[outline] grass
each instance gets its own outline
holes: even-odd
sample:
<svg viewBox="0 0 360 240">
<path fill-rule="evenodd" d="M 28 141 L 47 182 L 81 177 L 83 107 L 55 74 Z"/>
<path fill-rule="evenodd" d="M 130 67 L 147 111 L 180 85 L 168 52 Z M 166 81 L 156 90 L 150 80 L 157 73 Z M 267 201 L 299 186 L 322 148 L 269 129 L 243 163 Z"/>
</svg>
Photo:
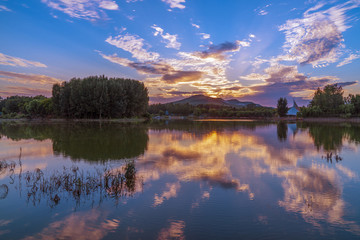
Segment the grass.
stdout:
<svg viewBox="0 0 360 240">
<path fill-rule="evenodd" d="M 14 184 L 14 173 L 16 168 L 19 167 L 18 181 L 15 189 L 18 189 L 22 195 L 26 196 L 26 201 L 33 204 L 35 206 L 45 200 L 51 208 L 61 203 L 65 199 L 75 201 L 77 206 L 87 201 L 94 203 L 96 197 L 100 203 L 107 198 L 118 200 L 123 197 L 131 197 L 136 192 L 137 184 L 136 170 L 134 161 L 127 161 L 126 164 L 119 169 L 98 169 L 94 172 L 80 170 L 76 165 L 69 168 L 63 167 L 62 171 L 56 171 L 49 175 L 49 174 L 38 168 L 33 171 L 28 171 L 22 174 L 21 154 L 18 163 L 12 162 L 8 162 L 4 160 L 0 161 L 0 175 L 7 173 L 9 176 L 10 184 Z M 7 198 L 6 197 L 5 193 L 3 198 Z M 8 189 L 7 185 L 5 188 Z"/>
</svg>

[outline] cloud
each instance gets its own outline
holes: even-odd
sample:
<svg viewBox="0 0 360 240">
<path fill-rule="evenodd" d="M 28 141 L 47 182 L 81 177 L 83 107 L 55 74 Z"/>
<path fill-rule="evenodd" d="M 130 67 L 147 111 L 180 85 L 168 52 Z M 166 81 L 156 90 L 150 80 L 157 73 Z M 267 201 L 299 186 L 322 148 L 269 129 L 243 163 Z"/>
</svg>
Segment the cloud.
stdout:
<svg viewBox="0 0 360 240">
<path fill-rule="evenodd" d="M 52 91 L 51 88 L 43 89 L 35 89 L 30 87 L 16 86 L 5 86 L 0 89 L 0 96 L 4 97 L 15 96 L 13 95 L 24 96 L 34 96 L 41 95 L 49 97 L 52 95 Z"/>
<path fill-rule="evenodd" d="M 162 78 L 161 79 L 166 82 L 169 83 L 187 82 L 191 82 L 199 80 L 202 77 L 203 73 L 199 71 L 175 71 L 173 72 L 168 74 L 164 74 Z"/>
<path fill-rule="evenodd" d="M 13 66 L 28 67 L 48 67 L 44 64 L 39 62 L 31 61 L 20 58 L 9 56 L 2 53 L 0 53 L 0 64 L 3 65 Z"/>
<path fill-rule="evenodd" d="M 266 9 L 270 6 L 272 5 L 270 4 L 267 5 L 263 7 L 259 7 L 253 10 L 258 14 L 256 15 L 260 15 L 263 16 L 268 14 L 268 11 Z"/>
<path fill-rule="evenodd" d="M 218 95 L 217 89 L 226 87 L 232 83 L 226 76 L 226 71 L 231 61 L 231 57 L 233 52 L 239 51 L 241 47 L 249 46 L 251 42 L 243 41 L 227 42 L 217 45 L 211 44 L 206 51 L 188 52 L 178 52 L 176 58 L 161 58 L 158 53 L 152 53 L 146 50 L 143 46 L 148 46 L 143 39 L 136 35 L 125 34 L 114 37 L 109 37 L 106 42 L 131 53 L 136 60 L 131 60 L 120 57 L 116 54 L 109 55 L 98 52 L 101 56 L 111 62 L 134 69 L 139 73 L 149 75 L 143 80 L 148 89 L 152 98 L 160 99 L 160 97 L 170 98 L 174 96 L 170 91 L 175 91 L 208 93 L 209 97 Z M 154 24 L 155 35 L 164 35 L 163 29 Z M 241 90 L 243 93 L 248 90 Z"/>
<path fill-rule="evenodd" d="M 110 55 L 106 55 L 102 53 L 99 51 L 97 51 L 103 58 L 111 62 L 124 66 L 128 67 L 130 63 L 131 63 L 133 62 L 129 60 L 124 58 L 118 57 L 117 54 Z"/>
<path fill-rule="evenodd" d="M 192 23 L 191 25 L 196 28 L 199 29 L 200 29 L 200 26 L 196 24 Z"/>
<path fill-rule="evenodd" d="M 265 75 L 263 74 L 256 73 L 252 73 L 244 76 L 240 76 L 240 79 L 248 80 L 252 81 L 250 80 L 260 80 L 265 82 L 265 78 L 266 79 L 270 76 L 266 74 Z"/>
<path fill-rule="evenodd" d="M 2 96 L 21 95 L 33 96 L 34 95 L 40 95 L 51 96 L 52 85 L 62 81 L 58 79 L 44 75 L 32 74 L 19 73 L 3 71 L 0 71 L 0 82 L 1 88 L 0 93 Z"/>
<path fill-rule="evenodd" d="M 162 0 L 162 2 L 164 2 L 168 4 L 169 6 L 170 4 L 170 8 L 175 8 L 184 9 L 185 7 L 186 6 L 182 4 L 185 3 L 185 0 Z"/>
<path fill-rule="evenodd" d="M 184 96 L 188 97 L 189 96 L 202 94 L 206 94 L 206 92 L 202 91 L 189 91 L 191 92 L 182 91 L 172 90 L 168 91 L 164 90 L 168 94 L 172 95 L 173 96 L 179 96 L 184 97 Z"/>
<path fill-rule="evenodd" d="M 45 75 L 31 74 L 19 73 L 4 71 L 0 71 L 0 78 L 3 79 L 5 78 L 2 77 L 8 77 L 5 79 L 9 81 L 12 82 L 31 83 L 46 84 L 50 84 L 50 85 L 61 82 L 61 80 L 51 77 Z"/>
<path fill-rule="evenodd" d="M 175 71 L 173 67 L 167 64 L 159 62 L 160 63 L 154 62 L 150 62 L 140 63 L 132 62 L 134 63 L 130 63 L 128 66 L 133 68 L 140 72 L 140 73 L 153 74 L 167 74 Z"/>
<path fill-rule="evenodd" d="M 204 33 L 200 33 L 202 39 L 209 39 L 211 37 L 210 34 Z"/>
<path fill-rule="evenodd" d="M 241 46 L 248 46 L 251 42 L 242 41 L 228 42 L 217 45 L 210 45 L 207 50 L 200 52 L 178 52 L 179 59 L 165 59 L 159 58 L 153 61 L 140 61 L 136 62 L 132 61 L 112 55 L 108 56 L 100 53 L 104 58 L 115 63 L 132 68 L 143 74 L 156 75 L 146 78 L 144 81 L 149 89 L 152 100 L 161 101 L 160 97 L 172 99 L 197 93 L 210 96 L 227 98 L 232 97 L 243 98 L 243 100 L 252 100 L 268 106 L 272 106 L 276 105 L 277 97 L 273 96 L 282 96 L 290 98 L 294 98 L 301 104 L 307 104 L 313 93 L 319 87 L 323 87 L 327 84 L 332 84 L 340 81 L 338 78 L 332 76 L 316 77 L 311 77 L 299 72 L 297 66 L 282 65 L 272 60 L 266 60 L 270 65 L 262 74 L 258 73 L 254 73 L 240 77 L 239 81 L 232 81 L 227 78 L 226 71 L 230 61 L 231 52 L 239 51 Z M 356 82 L 347 82 L 338 84 L 345 86 L 356 84 Z M 241 80 L 247 80 L 246 86 L 240 84 Z"/>
<path fill-rule="evenodd" d="M 118 57 L 116 54 L 112 55 L 106 55 L 100 52 L 98 53 L 105 59 L 109 60 L 109 61 L 126 67 L 130 67 L 136 69 L 139 73 L 148 74 L 166 74 L 175 71 L 173 67 L 167 64 L 160 62 L 149 61 L 145 62 L 134 62 L 124 58 Z"/>
<path fill-rule="evenodd" d="M 303 74 L 298 72 L 297 67 L 298 66 L 288 66 L 277 64 L 279 65 L 272 66 L 266 69 L 265 68 L 265 73 L 267 73 L 269 77 L 264 80 L 267 82 L 273 83 L 280 82 L 292 82 L 301 80 L 305 80 L 307 77 Z"/>
<path fill-rule="evenodd" d="M 111 10 L 117 10 L 119 8 L 117 4 L 115 3 L 117 2 L 111 1 L 101 1 L 99 5 L 99 7 L 104 9 Z"/>
<path fill-rule="evenodd" d="M 154 24 L 151 28 L 155 29 L 154 37 L 155 36 L 159 35 L 167 42 L 166 47 L 169 48 L 180 49 L 181 45 L 181 43 L 177 42 L 177 35 L 172 35 L 168 33 L 164 33 L 164 30 L 156 25 Z"/>
<path fill-rule="evenodd" d="M 114 39 L 110 38 L 106 41 L 132 53 L 134 58 L 137 58 L 138 62 L 131 61 L 127 59 L 119 57 L 115 54 L 111 55 L 106 55 L 99 52 L 102 57 L 114 63 L 133 68 L 141 73 L 152 74 L 168 74 L 162 78 L 159 78 L 159 82 L 165 80 L 168 82 L 178 82 L 174 79 L 180 79 L 190 81 L 189 79 L 194 79 L 206 75 L 208 80 L 214 81 L 218 84 L 224 81 L 229 81 L 225 79 L 225 69 L 228 65 L 229 61 L 224 53 L 234 51 L 238 51 L 240 42 L 240 40 L 230 46 L 226 43 L 221 45 L 211 46 L 208 48 L 210 49 L 203 52 L 179 52 L 178 55 L 181 59 L 170 58 L 172 59 L 163 59 L 159 57 L 155 59 L 151 57 L 148 53 L 143 50 L 143 39 L 139 40 L 138 38 L 129 40 L 130 43 L 125 43 L 126 41 L 121 37 L 117 37 L 120 39 Z M 207 57 L 211 54 L 213 58 Z M 213 57 L 217 57 L 216 61 Z"/>
<path fill-rule="evenodd" d="M 338 78 L 332 76 L 316 77 L 310 77 L 298 72 L 297 66 L 289 66 L 279 64 L 268 67 L 263 71 L 267 74 L 259 74 L 255 73 L 240 77 L 240 78 L 252 81 L 257 80 L 264 82 L 261 84 L 245 87 L 251 90 L 251 95 L 246 96 L 246 93 L 243 97 L 248 100 L 254 100 L 261 104 L 276 106 L 277 96 L 280 96 L 290 98 L 296 98 L 300 104 L 305 104 L 312 98 L 314 91 L 318 88 L 322 88 L 326 85 L 336 83 L 340 86 L 344 87 L 356 84 L 358 82 L 339 82 Z M 245 89 L 244 87 L 240 87 L 239 90 Z"/>
<path fill-rule="evenodd" d="M 160 80 L 167 83 L 190 82 L 198 80 L 201 78 L 203 73 L 200 71 L 188 71 L 176 70 L 170 65 L 163 62 L 156 62 L 152 61 L 142 62 L 133 62 L 129 60 L 122 58 L 116 56 L 118 55 L 112 55 L 108 56 L 100 52 L 98 53 L 105 59 L 117 64 L 135 69 L 142 74 L 146 74 L 163 75 Z"/>
<path fill-rule="evenodd" d="M 263 9 L 259 11 L 258 10 L 258 15 L 266 15 L 269 13 L 265 10 Z"/>
<path fill-rule="evenodd" d="M 0 11 L 6 11 L 10 12 L 13 10 L 11 10 L 5 6 L 4 5 L 0 5 Z"/>
<path fill-rule="evenodd" d="M 340 50 L 344 46 L 342 33 L 350 27 L 345 24 L 348 19 L 345 14 L 348 10 L 359 7 L 359 4 L 351 1 L 338 5 L 322 11 L 316 11 L 323 8 L 324 4 L 320 4 L 308 10 L 304 13 L 303 18 L 289 20 L 283 25 L 279 27 L 279 31 L 284 31 L 286 37 L 286 41 L 283 47 L 287 52 L 288 56 L 280 56 L 280 60 L 285 60 L 296 61 L 301 64 L 312 64 L 313 67 L 320 66 L 322 67 L 337 61 L 341 53 Z"/>
<path fill-rule="evenodd" d="M 224 53 L 231 52 L 235 52 L 239 51 L 241 46 L 244 46 L 249 45 L 245 42 L 240 41 L 236 41 L 234 42 L 225 42 L 218 45 L 210 45 L 208 49 L 204 51 L 199 52 L 195 52 L 195 55 L 200 57 L 201 58 L 208 58 L 223 59 L 225 58 Z"/>
<path fill-rule="evenodd" d="M 138 60 L 142 61 L 146 61 L 155 60 L 159 58 L 159 54 L 154 52 L 148 52 L 144 47 L 144 39 L 143 39 L 136 35 L 127 34 L 123 35 L 119 35 L 114 37 L 109 36 L 106 40 L 106 42 L 132 54 L 132 57 Z"/>
<path fill-rule="evenodd" d="M 351 54 L 346 58 L 338 64 L 337 63 L 337 67 L 340 67 L 350 63 L 352 63 L 353 60 L 360 58 L 360 52 L 358 52 L 354 54 Z"/>
<path fill-rule="evenodd" d="M 49 7 L 58 10 L 70 16 L 70 17 L 94 21 L 101 19 L 106 19 L 107 17 L 105 13 L 102 9 L 109 10 L 117 10 L 118 6 L 115 1 L 103 0 L 80 0 L 82 1 L 76 0 L 41 0 Z"/>
</svg>

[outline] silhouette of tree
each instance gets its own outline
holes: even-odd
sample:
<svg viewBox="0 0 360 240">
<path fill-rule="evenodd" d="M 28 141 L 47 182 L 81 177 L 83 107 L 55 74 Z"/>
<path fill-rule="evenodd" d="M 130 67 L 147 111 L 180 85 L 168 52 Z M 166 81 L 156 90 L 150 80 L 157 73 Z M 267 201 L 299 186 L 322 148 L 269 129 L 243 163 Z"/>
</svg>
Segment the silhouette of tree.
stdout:
<svg viewBox="0 0 360 240">
<path fill-rule="evenodd" d="M 280 97 L 282 98 L 279 98 L 278 102 L 277 103 L 277 112 L 280 117 L 286 116 L 287 113 L 289 109 L 287 105 L 288 103 L 287 104 L 287 100 L 288 99 Z"/>
</svg>

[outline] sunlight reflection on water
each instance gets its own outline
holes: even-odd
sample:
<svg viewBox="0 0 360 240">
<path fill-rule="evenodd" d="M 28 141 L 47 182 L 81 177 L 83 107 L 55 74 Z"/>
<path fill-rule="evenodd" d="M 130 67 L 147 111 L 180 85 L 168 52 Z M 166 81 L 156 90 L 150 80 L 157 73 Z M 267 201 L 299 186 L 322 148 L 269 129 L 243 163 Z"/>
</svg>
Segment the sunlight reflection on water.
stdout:
<svg viewBox="0 0 360 240">
<path fill-rule="evenodd" d="M 0 236 L 6 238 L 50 239 L 91 237 L 92 239 L 135 238 L 179 239 L 186 238 L 216 238 L 229 239 L 243 237 L 255 238 L 264 237 L 283 238 L 296 236 L 300 232 L 309 239 L 334 237 L 338 238 L 357 239 L 360 234 L 360 217 L 357 197 L 360 193 L 359 178 L 360 164 L 358 160 L 360 127 L 355 125 L 335 125 L 292 123 L 271 124 L 262 122 L 206 121 L 191 122 L 185 121 L 170 121 L 165 123 L 157 122 L 145 125 L 118 124 L 62 125 L 0 124 L 0 206 L 1 210 L 0 225 Z M 29 220 L 38 215 L 36 222 Z M 21 226 L 22 232 L 16 231 Z"/>
</svg>

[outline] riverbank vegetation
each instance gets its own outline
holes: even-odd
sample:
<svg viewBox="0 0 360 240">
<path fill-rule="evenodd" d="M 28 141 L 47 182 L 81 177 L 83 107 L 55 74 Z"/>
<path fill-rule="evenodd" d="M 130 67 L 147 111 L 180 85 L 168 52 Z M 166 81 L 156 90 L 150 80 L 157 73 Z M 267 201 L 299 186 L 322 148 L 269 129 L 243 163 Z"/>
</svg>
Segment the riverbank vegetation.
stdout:
<svg viewBox="0 0 360 240">
<path fill-rule="evenodd" d="M 278 100 L 277 107 L 277 114 L 281 117 L 287 116 L 286 115 L 289 109 L 288 106 L 287 99 L 285 98 L 281 98 Z"/>
<path fill-rule="evenodd" d="M 301 107 L 298 116 L 303 117 L 343 117 L 347 118 L 352 117 L 360 117 L 360 95 L 358 94 L 354 95 L 350 94 L 346 97 L 343 96 L 344 92 L 341 86 L 335 85 L 328 85 L 321 89 L 319 87 L 315 93 L 313 98 L 307 107 Z"/>
<path fill-rule="evenodd" d="M 286 98 L 280 98 L 276 109 L 268 107 L 260 107 L 252 104 L 242 107 L 237 107 L 207 104 L 194 105 L 187 103 L 183 104 L 177 103 L 158 104 L 148 105 L 149 100 L 148 91 L 143 83 L 135 80 L 118 78 L 108 78 L 104 76 L 91 76 L 82 79 L 78 78 L 74 78 L 69 81 L 54 85 L 52 91 L 52 97 L 48 98 L 41 96 L 30 97 L 24 96 L 12 96 L 5 99 L 0 98 L 0 117 L 13 119 L 20 118 L 54 118 L 77 119 L 119 119 L 139 117 L 162 116 L 189 116 L 205 118 L 272 118 L 276 116 L 285 117 L 288 110 Z M 322 89 L 317 89 L 312 100 L 307 107 L 300 107 L 297 116 L 302 118 L 337 117 L 347 118 L 354 117 L 360 117 L 360 94 L 345 96 L 341 86 L 335 84 L 326 86 Z"/>
<path fill-rule="evenodd" d="M 84 118 L 90 119 L 129 118 L 142 116 L 147 113 L 148 100 L 148 91 L 143 83 L 135 80 L 118 78 L 108 78 L 104 76 L 91 76 L 83 79 L 78 78 L 74 78 L 69 81 L 54 85 L 52 91 L 52 97 L 48 98 L 41 96 L 32 97 L 18 96 L 12 96 L 5 99 L 0 99 L 0 110 L 3 118 L 42 118 L 46 117 L 79 119 Z"/>
<path fill-rule="evenodd" d="M 207 117 L 213 117 L 220 118 L 218 117 L 233 118 L 254 117 L 256 118 L 273 117 L 276 111 L 272 108 L 264 107 L 249 106 L 238 108 L 226 106 L 212 105 L 208 104 L 204 105 L 192 105 L 187 103 L 185 104 L 176 104 L 170 103 L 168 104 L 154 104 L 149 106 L 148 111 L 150 114 L 164 116 L 162 115 L 184 116 Z"/>
</svg>

